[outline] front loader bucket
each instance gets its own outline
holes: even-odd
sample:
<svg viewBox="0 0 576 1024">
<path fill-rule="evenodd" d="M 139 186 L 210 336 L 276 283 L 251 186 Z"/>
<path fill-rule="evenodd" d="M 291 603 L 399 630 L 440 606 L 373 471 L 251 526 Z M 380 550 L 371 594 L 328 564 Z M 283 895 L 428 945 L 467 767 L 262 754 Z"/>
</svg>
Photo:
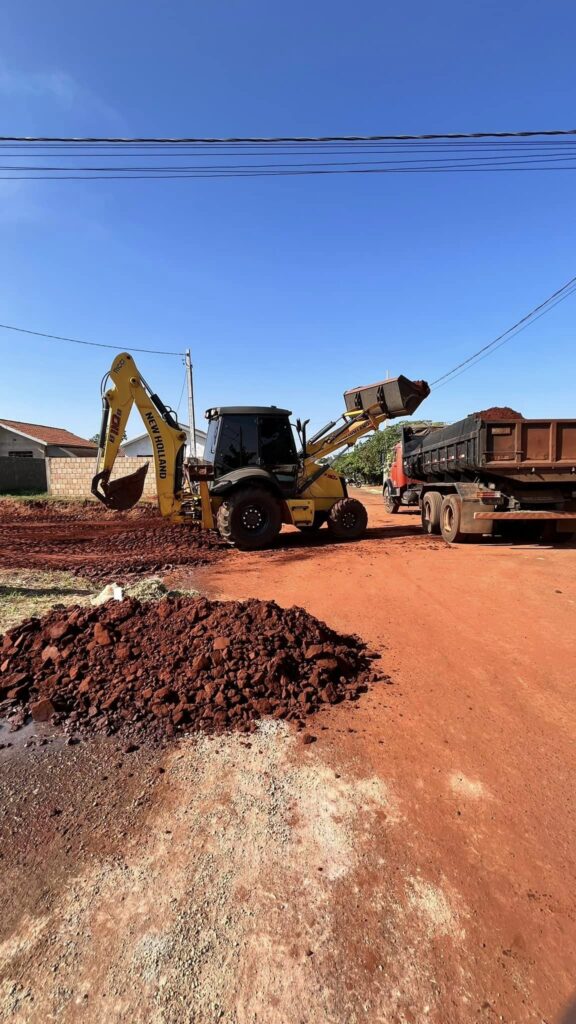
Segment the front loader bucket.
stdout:
<svg viewBox="0 0 576 1024">
<path fill-rule="evenodd" d="M 142 495 L 149 464 L 145 464 L 133 473 L 113 481 L 108 481 L 109 473 L 105 471 L 95 475 L 92 481 L 91 492 L 109 509 L 117 511 L 130 509 L 138 502 Z"/>
<path fill-rule="evenodd" d="M 401 375 L 397 378 L 383 381 L 372 385 L 353 388 L 344 393 L 347 412 L 369 411 L 378 414 L 384 413 L 390 418 L 412 415 L 422 402 L 430 393 L 429 385 L 424 381 L 413 381 Z"/>
</svg>

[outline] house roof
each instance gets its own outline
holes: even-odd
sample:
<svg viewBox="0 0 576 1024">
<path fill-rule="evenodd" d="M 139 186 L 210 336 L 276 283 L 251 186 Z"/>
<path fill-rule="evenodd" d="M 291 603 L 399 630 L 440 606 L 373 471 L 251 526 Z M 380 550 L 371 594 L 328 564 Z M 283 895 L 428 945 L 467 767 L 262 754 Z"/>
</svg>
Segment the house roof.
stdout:
<svg viewBox="0 0 576 1024">
<path fill-rule="evenodd" d="M 0 427 L 4 427 L 30 439 L 36 440 L 43 444 L 77 447 L 96 449 L 97 447 L 94 443 L 62 428 L 4 419 L 0 419 Z"/>
</svg>

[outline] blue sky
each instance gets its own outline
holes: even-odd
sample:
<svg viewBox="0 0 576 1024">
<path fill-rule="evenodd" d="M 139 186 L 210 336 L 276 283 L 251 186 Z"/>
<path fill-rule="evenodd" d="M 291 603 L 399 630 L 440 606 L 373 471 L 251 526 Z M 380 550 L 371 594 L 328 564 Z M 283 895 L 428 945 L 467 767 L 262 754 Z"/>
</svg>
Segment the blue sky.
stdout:
<svg viewBox="0 0 576 1024">
<path fill-rule="evenodd" d="M 506 328 L 576 273 L 574 182 L 571 172 L 543 173 L 160 181 L 0 182 L 0 322 L 130 347 L 193 348 L 199 412 L 214 404 L 254 402 L 284 405 L 317 424 L 342 412 L 342 391 L 396 373 L 433 379 Z M 97 4 L 6 0 L 0 12 L 0 122 L 3 135 L 265 135 L 406 133 L 574 127 L 576 6 L 568 0 L 492 0 L 395 3 L 373 0 L 275 4 L 263 0 L 171 3 L 102 0 Z M 486 405 L 509 404 L 529 415 L 574 416 L 576 296 L 428 400 L 421 414 L 450 421 Z M 0 416 L 59 425 L 89 436 L 99 427 L 99 382 L 114 353 L 0 332 L 1 375 Z M 177 405 L 184 373 L 177 359 L 139 356 L 140 369 L 167 402 Z M 142 432 L 134 417 L 128 434 Z"/>
</svg>

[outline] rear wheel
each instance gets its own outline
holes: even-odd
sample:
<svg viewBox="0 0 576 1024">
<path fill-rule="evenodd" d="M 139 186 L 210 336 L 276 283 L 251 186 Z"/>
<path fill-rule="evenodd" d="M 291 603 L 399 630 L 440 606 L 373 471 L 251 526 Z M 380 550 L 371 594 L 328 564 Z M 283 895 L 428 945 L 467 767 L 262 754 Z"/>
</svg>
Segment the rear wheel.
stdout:
<svg viewBox="0 0 576 1024">
<path fill-rule="evenodd" d="M 442 503 L 442 496 L 440 492 L 430 491 L 425 494 L 422 500 L 421 517 L 423 531 L 428 534 L 440 534 L 441 511 Z"/>
<path fill-rule="evenodd" d="M 392 493 L 389 487 L 387 485 L 383 491 L 383 501 L 385 510 L 390 514 L 397 514 L 400 505 L 400 501 Z"/>
<path fill-rule="evenodd" d="M 564 545 L 569 543 L 573 541 L 576 537 L 576 532 L 561 532 L 557 531 L 553 539 L 553 545 Z"/>
<path fill-rule="evenodd" d="M 541 541 L 545 544 L 551 544 L 555 546 L 568 544 L 573 540 L 576 535 L 573 531 L 558 531 L 554 522 L 547 522 L 541 530 Z"/>
<path fill-rule="evenodd" d="M 245 487 L 233 493 L 220 507 L 217 514 L 217 528 L 223 539 L 233 544 L 241 550 L 252 550 L 267 547 L 275 540 L 280 531 L 282 520 L 279 502 L 269 491 L 258 487 Z"/>
<path fill-rule="evenodd" d="M 367 526 L 367 513 L 363 504 L 356 499 L 346 498 L 338 501 L 333 505 L 328 515 L 328 528 L 335 539 L 350 540 L 357 539 L 363 535 Z"/>
<path fill-rule="evenodd" d="M 462 506 L 461 499 L 455 495 L 450 495 L 445 497 L 442 501 L 440 517 L 440 523 L 441 533 L 445 541 L 450 544 L 466 542 L 469 536 L 461 531 Z"/>
</svg>

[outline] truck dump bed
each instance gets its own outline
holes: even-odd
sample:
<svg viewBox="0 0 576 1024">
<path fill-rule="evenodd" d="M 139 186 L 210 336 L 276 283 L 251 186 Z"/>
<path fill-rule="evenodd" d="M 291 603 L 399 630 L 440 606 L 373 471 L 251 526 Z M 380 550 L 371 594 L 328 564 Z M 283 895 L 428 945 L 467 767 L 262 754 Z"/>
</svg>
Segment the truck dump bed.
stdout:
<svg viewBox="0 0 576 1024">
<path fill-rule="evenodd" d="M 446 427 L 430 430 L 417 431 L 404 427 L 404 468 L 407 475 L 420 480 L 439 478 L 468 479 L 481 473 L 483 477 L 505 478 L 522 483 L 573 483 L 576 490 L 576 420 L 524 419 L 489 420 L 473 415 Z"/>
</svg>

